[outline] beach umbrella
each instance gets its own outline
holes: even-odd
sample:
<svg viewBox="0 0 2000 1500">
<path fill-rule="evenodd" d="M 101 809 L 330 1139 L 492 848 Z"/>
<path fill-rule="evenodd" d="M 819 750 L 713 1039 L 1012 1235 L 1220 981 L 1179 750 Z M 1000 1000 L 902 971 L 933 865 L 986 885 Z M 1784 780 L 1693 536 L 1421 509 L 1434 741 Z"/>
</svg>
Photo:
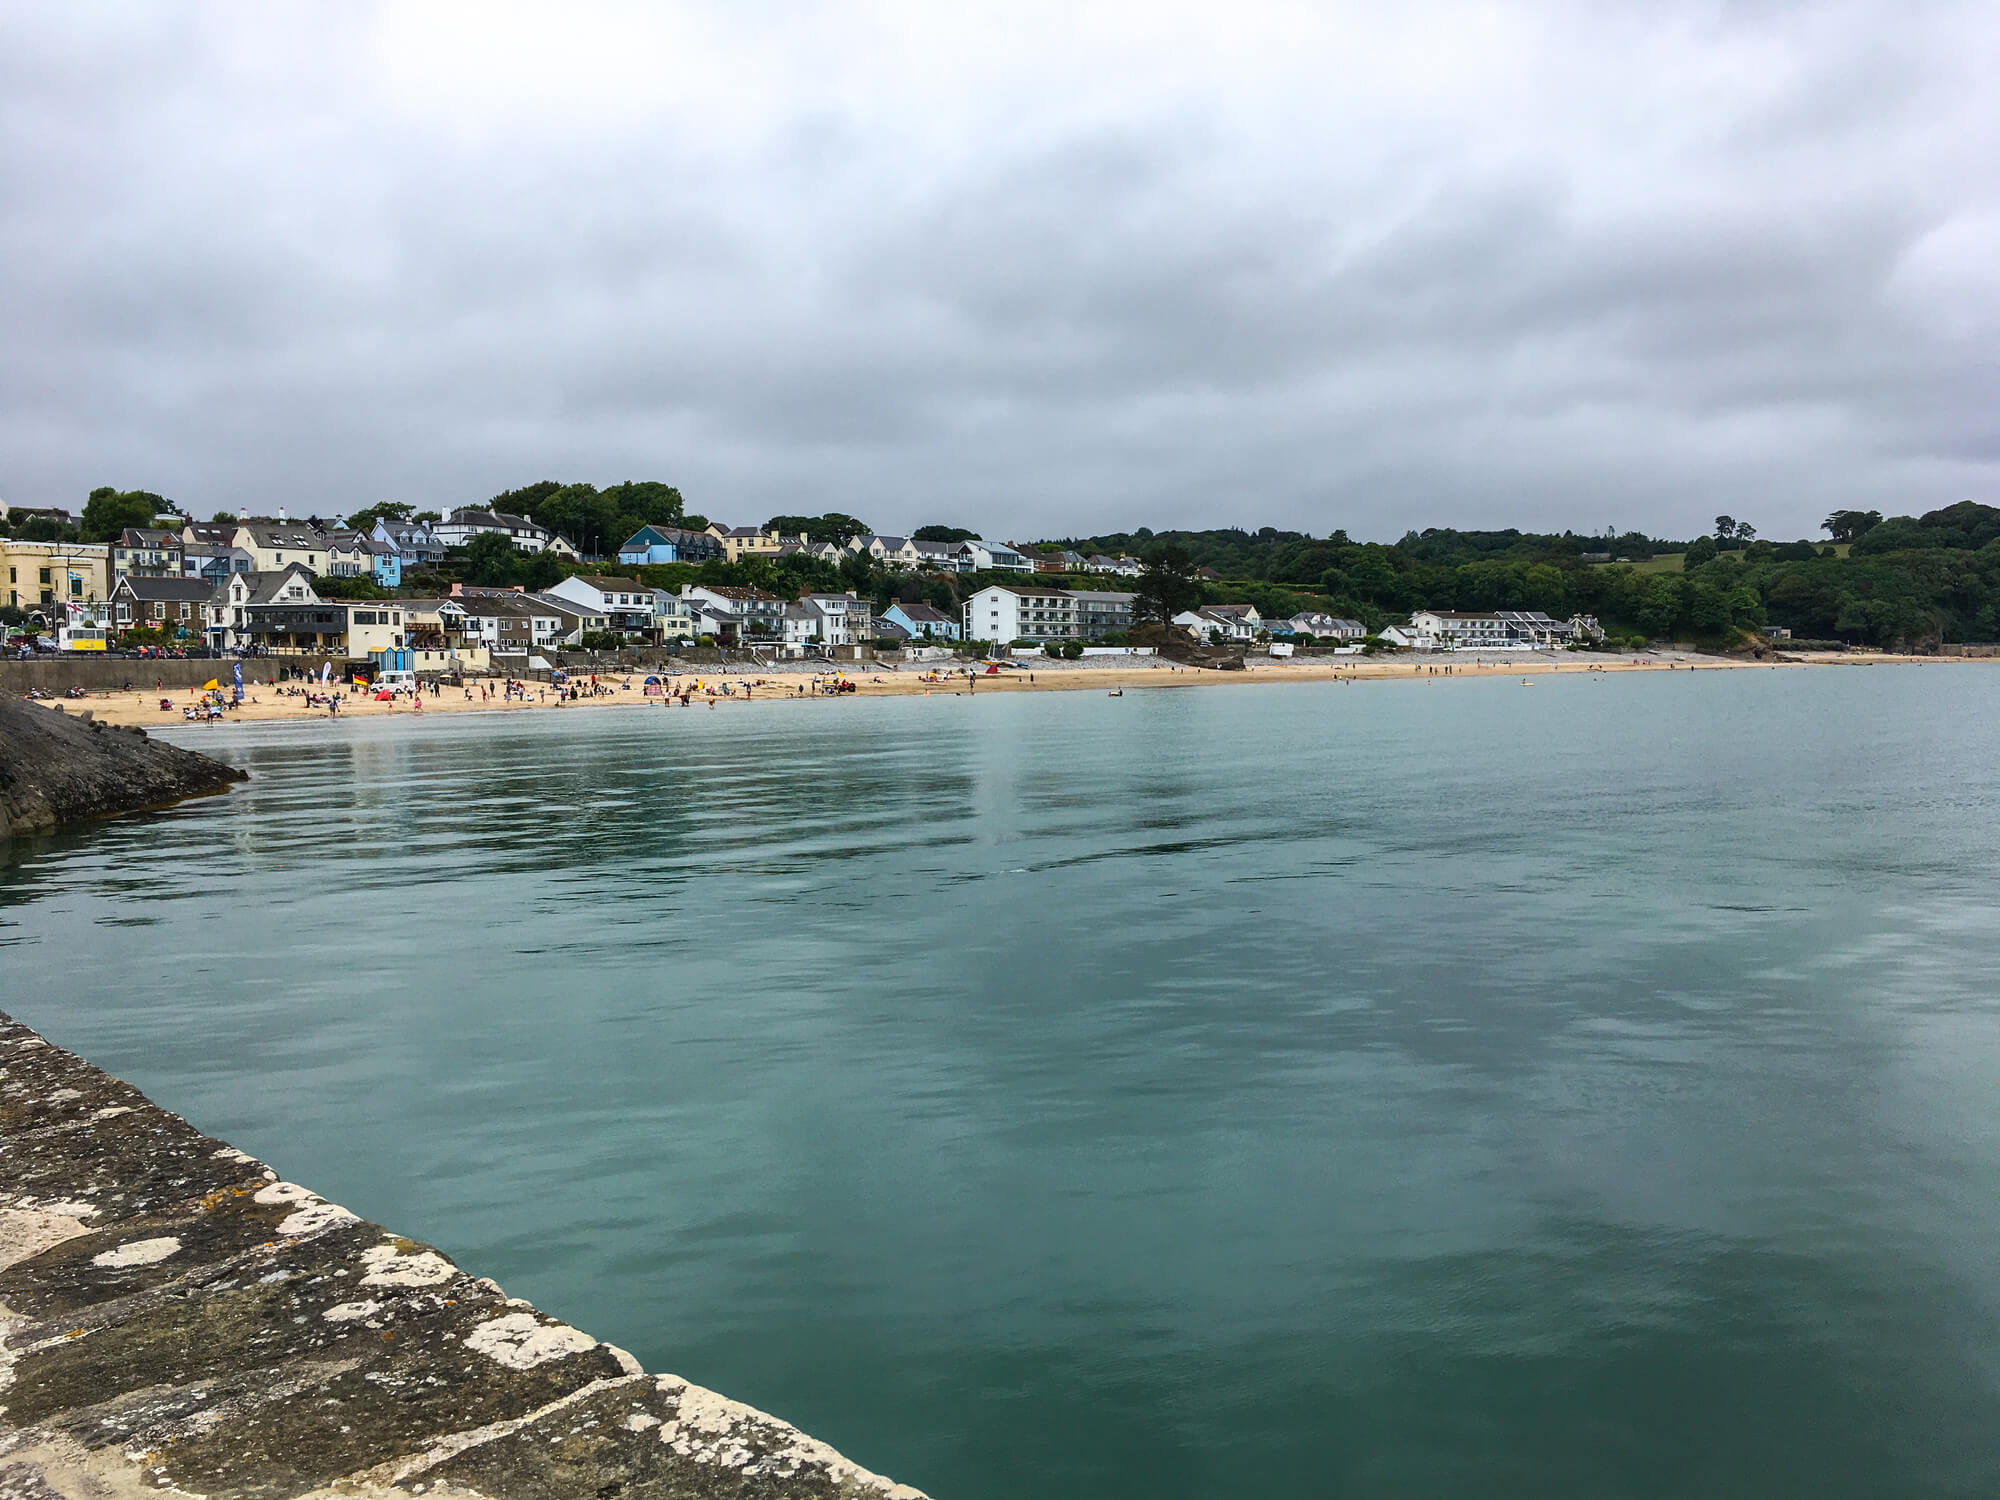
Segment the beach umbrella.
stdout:
<svg viewBox="0 0 2000 1500">
<path fill-rule="evenodd" d="M 644 685 L 656 685 L 661 682 L 661 678 L 657 675 L 648 674 L 644 680 Z"/>
</svg>

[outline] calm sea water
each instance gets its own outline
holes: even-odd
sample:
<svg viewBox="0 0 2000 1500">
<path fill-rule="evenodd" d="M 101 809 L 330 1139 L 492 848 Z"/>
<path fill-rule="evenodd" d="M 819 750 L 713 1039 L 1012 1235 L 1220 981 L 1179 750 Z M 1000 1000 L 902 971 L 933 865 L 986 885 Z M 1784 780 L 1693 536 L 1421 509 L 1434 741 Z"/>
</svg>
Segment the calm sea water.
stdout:
<svg viewBox="0 0 2000 1500">
<path fill-rule="evenodd" d="M 1975 667 L 1506 680 L 795 704 L 221 730 L 196 736 L 254 772 L 233 795 L 22 850 L 0 869 L 0 991 L 7 1009 L 297 1178 L 667 1369 L 788 1417 L 868 1465 L 948 1499 L 1187 1496 L 1988 1497 L 2000 1492 L 2000 804 L 2000 673 Z"/>
</svg>

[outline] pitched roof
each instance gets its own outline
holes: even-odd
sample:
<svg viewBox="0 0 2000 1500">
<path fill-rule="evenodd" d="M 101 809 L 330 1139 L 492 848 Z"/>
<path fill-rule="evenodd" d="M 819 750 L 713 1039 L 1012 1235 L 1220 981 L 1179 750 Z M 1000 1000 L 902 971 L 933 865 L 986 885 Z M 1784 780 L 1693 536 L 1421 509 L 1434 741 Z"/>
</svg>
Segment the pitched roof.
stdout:
<svg viewBox="0 0 2000 1500">
<path fill-rule="evenodd" d="M 905 618 L 917 623 L 955 623 L 954 617 L 925 602 L 896 603 L 892 607 Z"/>
<path fill-rule="evenodd" d="M 579 574 L 574 574 L 572 579 L 604 592 L 648 592 L 648 587 L 636 579 Z"/>
<path fill-rule="evenodd" d="M 305 581 L 310 588 L 312 574 L 301 565 L 292 563 L 281 570 L 231 574 L 231 581 L 242 578 L 249 590 L 247 604 L 260 604 L 272 602 L 280 591 L 295 578 Z M 218 588 L 228 588 L 227 581 Z"/>
<path fill-rule="evenodd" d="M 517 531 L 542 532 L 546 530 L 524 516 L 477 508 L 463 508 L 452 511 L 445 524 Z"/>
<path fill-rule="evenodd" d="M 156 548 L 176 547 L 181 544 L 181 535 L 173 530 L 148 528 L 125 528 L 121 535 L 118 544 L 125 547 Z"/>
<path fill-rule="evenodd" d="M 700 587 L 705 593 L 734 601 L 766 601 L 777 602 L 778 597 L 757 588 L 719 585 L 701 585 Z"/>
<path fill-rule="evenodd" d="M 676 537 L 651 524 L 643 526 L 622 544 L 620 550 L 630 549 L 636 544 L 651 545 L 656 544 L 677 545 Z"/>
<path fill-rule="evenodd" d="M 252 523 L 247 527 L 255 544 L 262 547 L 316 550 L 326 545 L 326 535 L 308 526 L 286 523 Z"/>
<path fill-rule="evenodd" d="M 199 578 L 126 576 L 114 589 L 114 593 L 125 592 L 141 602 L 205 602 L 213 596 L 215 589 L 209 581 Z"/>
</svg>

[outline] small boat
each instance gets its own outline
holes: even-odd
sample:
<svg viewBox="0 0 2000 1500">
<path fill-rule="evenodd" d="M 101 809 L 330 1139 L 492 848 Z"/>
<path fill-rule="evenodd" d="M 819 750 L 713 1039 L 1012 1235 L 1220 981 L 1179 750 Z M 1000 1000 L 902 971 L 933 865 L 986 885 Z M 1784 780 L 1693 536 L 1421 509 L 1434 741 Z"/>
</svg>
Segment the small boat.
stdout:
<svg viewBox="0 0 2000 1500">
<path fill-rule="evenodd" d="M 1119 689 L 1112 690 L 1106 695 L 1109 697 L 1123 697 L 1123 688 Z"/>
</svg>

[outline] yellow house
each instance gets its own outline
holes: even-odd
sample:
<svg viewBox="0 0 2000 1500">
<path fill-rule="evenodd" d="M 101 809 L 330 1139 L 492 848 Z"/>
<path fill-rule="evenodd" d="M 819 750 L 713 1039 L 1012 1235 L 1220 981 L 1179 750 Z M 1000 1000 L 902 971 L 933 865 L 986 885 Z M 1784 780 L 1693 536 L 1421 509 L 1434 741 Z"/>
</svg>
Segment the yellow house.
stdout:
<svg viewBox="0 0 2000 1500">
<path fill-rule="evenodd" d="M 72 543 L 19 541 L 0 538 L 0 603 L 25 610 L 74 602 L 107 602 L 110 595 L 110 546 Z"/>
<path fill-rule="evenodd" d="M 329 537 L 312 527 L 296 523 L 239 523 L 231 544 L 252 554 L 254 572 L 277 572 L 299 564 L 316 576 L 330 572 Z"/>
<path fill-rule="evenodd" d="M 774 530 L 767 531 L 756 527 L 726 527 L 712 522 L 707 528 L 707 534 L 715 538 L 723 548 L 725 561 L 734 562 L 747 555 L 776 555 L 784 544 L 802 542 L 803 538 L 784 538 Z"/>
</svg>

